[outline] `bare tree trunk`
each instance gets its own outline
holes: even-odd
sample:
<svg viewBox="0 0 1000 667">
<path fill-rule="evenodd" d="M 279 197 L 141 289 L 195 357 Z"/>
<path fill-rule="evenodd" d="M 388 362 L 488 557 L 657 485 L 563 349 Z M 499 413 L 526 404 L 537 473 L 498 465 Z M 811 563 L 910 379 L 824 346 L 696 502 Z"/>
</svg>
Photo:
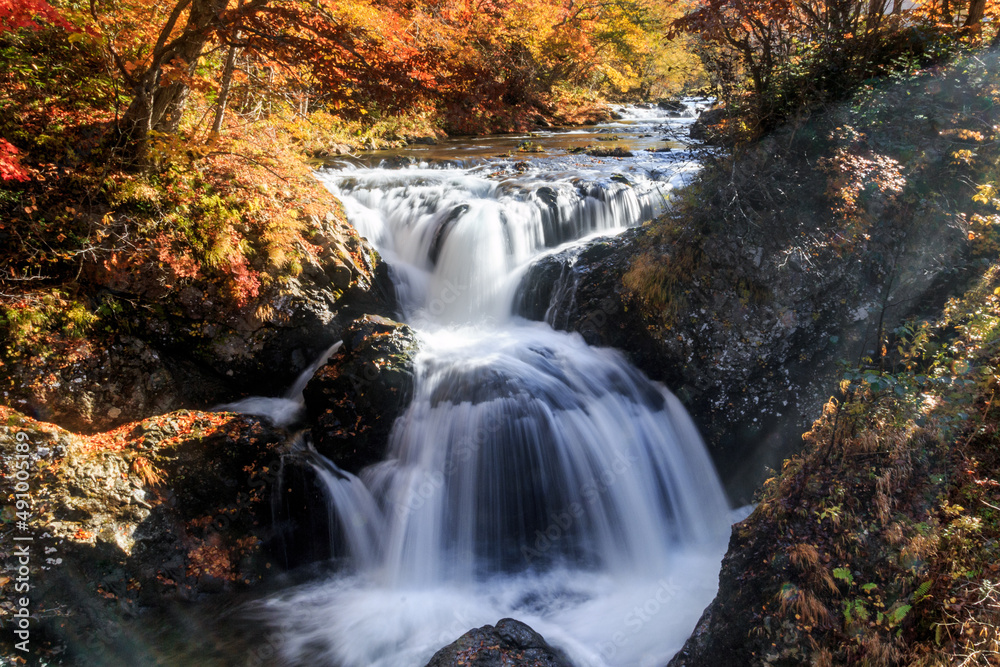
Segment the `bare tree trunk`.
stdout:
<svg viewBox="0 0 1000 667">
<path fill-rule="evenodd" d="M 985 13 L 986 0 L 970 0 L 968 15 L 964 24 L 964 28 L 972 28 L 978 26 Z"/>
<path fill-rule="evenodd" d="M 876 31 L 880 26 L 884 19 L 887 6 L 887 0 L 870 0 L 865 23 L 866 30 L 870 33 Z"/>
<path fill-rule="evenodd" d="M 229 48 L 221 82 L 215 117 L 213 124 L 212 133 L 214 136 L 220 134 L 228 100 L 233 75 L 235 68 L 235 63 L 238 49 L 234 43 Z M 236 35 L 237 39 L 239 39 L 239 34 Z"/>
</svg>

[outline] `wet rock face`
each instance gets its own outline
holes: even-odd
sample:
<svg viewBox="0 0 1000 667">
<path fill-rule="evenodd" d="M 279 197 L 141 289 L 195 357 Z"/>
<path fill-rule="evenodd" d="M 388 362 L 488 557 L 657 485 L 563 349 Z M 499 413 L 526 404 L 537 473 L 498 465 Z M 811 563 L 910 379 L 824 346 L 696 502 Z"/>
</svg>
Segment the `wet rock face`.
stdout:
<svg viewBox="0 0 1000 667">
<path fill-rule="evenodd" d="M 523 279 L 515 297 L 514 313 L 528 319 L 546 321 L 556 329 L 579 332 L 590 345 L 615 347 L 641 359 L 650 352 L 650 339 L 639 310 L 628 308 L 628 297 L 621 282 L 621 274 L 628 265 L 636 233 L 633 229 L 611 239 L 602 239 L 580 247 L 544 257 L 533 265 Z"/>
<path fill-rule="evenodd" d="M 277 477 L 278 450 L 286 436 L 250 417 L 225 413 L 176 412 L 94 436 L 79 436 L 0 407 L 0 494 L 4 503 L 6 537 L 29 537 L 26 541 L 3 540 L 0 557 L 6 572 L 18 571 L 17 545 L 29 544 L 30 604 L 37 632 L 32 647 L 63 648 L 83 663 L 120 642 L 121 625 L 146 612 L 165 612 L 174 606 L 224 593 L 232 593 L 259 583 L 272 569 L 263 547 L 270 533 L 270 486 Z M 2 607 L 10 607 L 12 597 L 5 594 Z M 20 509 L 15 500 L 27 501 Z"/>
<path fill-rule="evenodd" d="M 776 591 L 766 591 L 760 577 L 746 575 L 760 569 L 761 562 L 767 563 L 771 556 L 770 551 L 782 536 L 772 533 L 754 535 L 745 522 L 734 527 L 720 574 L 720 589 L 715 601 L 706 608 L 695 629 L 683 648 L 669 662 L 668 667 L 711 667 L 715 665 L 802 664 L 801 657 L 784 662 L 779 656 L 772 662 L 764 662 L 754 655 L 754 649 L 767 649 L 770 642 L 767 638 L 773 631 L 770 618 L 766 622 L 758 612 L 761 600 L 774 599 Z M 792 628 L 775 628 L 779 632 L 789 632 Z M 759 628 L 755 634 L 753 628 Z"/>
<path fill-rule="evenodd" d="M 562 651 L 549 645 L 544 638 L 525 624 L 514 619 L 507 618 L 501 620 L 494 626 L 487 625 L 470 631 L 451 644 L 436 653 L 426 667 L 454 667 L 472 664 L 484 667 L 573 667 Z"/>
<path fill-rule="evenodd" d="M 416 336 L 411 327 L 377 316 L 365 316 L 355 321 L 343 332 L 343 346 L 314 376 L 305 389 L 304 395 L 316 449 L 343 469 L 353 472 L 384 458 L 390 431 L 395 420 L 408 405 L 412 397 L 414 382 L 414 359 L 418 344 Z"/>
</svg>

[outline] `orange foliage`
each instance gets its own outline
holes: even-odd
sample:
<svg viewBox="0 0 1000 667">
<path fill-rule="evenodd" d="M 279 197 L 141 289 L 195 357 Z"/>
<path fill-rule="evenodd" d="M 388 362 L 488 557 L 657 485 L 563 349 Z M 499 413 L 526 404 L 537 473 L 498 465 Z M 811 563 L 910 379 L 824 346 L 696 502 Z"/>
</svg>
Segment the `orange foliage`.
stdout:
<svg viewBox="0 0 1000 667">
<path fill-rule="evenodd" d="M 74 30 L 73 26 L 65 19 L 63 15 L 44 0 L 0 0 L 0 33 L 7 31 L 14 31 L 24 28 L 35 29 L 39 28 L 38 20 L 70 30 Z"/>
<path fill-rule="evenodd" d="M 192 436 L 206 436 L 229 422 L 233 416 L 225 413 L 184 412 L 171 414 L 167 417 L 152 418 L 143 422 L 130 423 L 109 431 L 88 436 L 79 436 L 84 444 L 84 451 L 120 451 L 128 447 L 134 440 L 133 432 L 142 425 L 170 418 L 171 426 L 177 431 L 174 435 L 166 437 L 159 441 L 159 447 L 175 445 Z"/>
<path fill-rule="evenodd" d="M 223 10 L 209 37 L 209 44 L 232 48 L 242 64 L 233 71 L 232 87 L 240 91 L 244 108 L 280 89 L 301 101 L 300 110 L 321 106 L 346 117 L 360 118 L 375 113 L 382 115 L 438 108 L 457 120 L 457 130 L 483 131 L 491 120 L 516 126 L 527 124 L 516 112 L 545 107 L 552 84 L 563 81 L 591 84 L 608 73 L 602 66 L 609 54 L 629 51 L 623 34 L 642 28 L 650 18 L 647 0 L 624 0 L 578 5 L 570 0 L 319 0 L 310 4 L 283 0 L 260 0 L 248 3 L 222 2 Z M 223 58 L 214 55 L 211 68 L 195 68 L 194 63 L 171 57 L 169 45 L 184 40 L 193 8 L 124 0 L 94 16 L 115 63 L 128 86 L 138 86 L 149 72 L 156 70 L 160 87 L 176 81 L 207 92 L 215 89 Z M 503 109 L 514 109 L 513 119 Z"/>
<path fill-rule="evenodd" d="M 20 163 L 17 155 L 19 151 L 4 139 L 0 138 L 0 180 L 7 181 L 7 180 L 24 181 L 29 179 L 28 173 Z"/>
</svg>

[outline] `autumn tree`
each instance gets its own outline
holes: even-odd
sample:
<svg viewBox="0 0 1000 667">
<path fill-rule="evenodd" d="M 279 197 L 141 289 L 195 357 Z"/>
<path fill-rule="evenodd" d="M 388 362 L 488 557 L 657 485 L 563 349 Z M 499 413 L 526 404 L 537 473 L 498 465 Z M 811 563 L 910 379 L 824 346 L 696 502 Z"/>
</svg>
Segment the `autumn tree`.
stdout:
<svg viewBox="0 0 1000 667">
<path fill-rule="evenodd" d="M 177 132 L 191 89 L 196 85 L 207 89 L 216 85 L 211 75 L 203 71 L 203 56 L 222 48 L 226 54 L 214 130 L 221 131 L 221 115 L 226 103 L 237 54 L 283 72 L 280 83 L 292 86 L 308 81 L 308 86 L 320 86 L 324 100 L 338 110 L 352 107 L 357 96 L 364 105 L 405 103 L 408 91 L 419 89 L 425 81 L 426 61 L 419 61 L 413 37 L 406 34 L 408 24 L 390 7 L 379 7 L 363 2 L 335 2 L 324 0 L 305 3 L 288 0 L 178 0 L 167 13 L 138 1 L 103 5 L 95 1 L 91 6 L 93 18 L 101 27 L 110 56 L 133 99 L 121 117 L 120 128 L 128 146 L 127 158 L 142 166 L 148 163 L 151 137 Z"/>
<path fill-rule="evenodd" d="M 752 137 L 766 131 L 798 109 L 847 96 L 862 80 L 887 74 L 897 67 L 929 62 L 944 53 L 947 42 L 961 36 L 961 22 L 946 14 L 948 0 L 929 0 L 908 5 L 891 0 L 699 0 L 672 24 L 672 33 L 694 35 L 700 40 L 702 56 L 724 101 L 740 111 L 747 124 L 743 130 Z M 983 0 L 969 0 L 965 27 L 978 26 L 988 9 Z"/>
<path fill-rule="evenodd" d="M 69 33 L 77 33 L 81 31 L 67 19 L 62 12 L 53 7 L 44 0 L 0 0 L 0 34 L 13 33 L 22 30 L 37 30 L 46 25 L 61 29 Z M 22 182 L 28 180 L 29 176 L 20 159 L 20 151 L 6 139 L 0 137 L 0 181 Z M 10 96 L 9 90 L 5 96 Z"/>
<path fill-rule="evenodd" d="M 132 100 L 121 119 L 120 128 L 126 140 L 129 158 L 143 164 L 147 161 L 151 133 L 176 133 L 201 57 L 211 40 L 234 24 L 244 20 L 267 5 L 268 0 L 252 0 L 231 9 L 232 0 L 178 0 L 164 17 L 155 6 L 124 2 L 115 4 L 92 0 L 90 7 L 93 19 L 101 28 L 108 51 L 123 80 L 132 93 Z"/>
<path fill-rule="evenodd" d="M 89 8 L 122 89 L 130 98 L 117 121 L 125 162 L 144 168 L 152 165 L 151 150 L 156 138 L 177 134 L 192 89 L 197 88 L 216 100 L 211 133 L 220 134 L 233 80 L 240 77 L 237 62 L 268 72 L 267 82 L 256 80 L 256 87 L 274 87 L 302 100 L 301 113 L 308 109 L 307 101 L 345 117 L 405 113 L 418 109 L 436 109 L 452 131 L 476 132 L 523 127 L 539 112 L 551 111 L 550 91 L 563 83 L 620 94 L 650 91 L 649 74 L 657 69 L 660 46 L 655 34 L 662 32 L 657 0 L 521 0 L 173 0 L 165 5 L 132 0 L 91 0 Z"/>
<path fill-rule="evenodd" d="M 737 61 L 750 80 L 754 93 L 761 95 L 770 87 L 776 65 L 788 53 L 792 42 L 789 28 L 790 12 L 793 6 L 792 0 L 707 0 L 676 21 L 673 28 L 677 31 L 697 34 L 703 42 L 714 47 L 708 54 L 710 70 L 717 74 L 717 82 L 730 98 L 734 92 L 731 87 L 739 80 L 735 77 L 720 75 L 732 67 L 731 61 Z"/>
<path fill-rule="evenodd" d="M 138 72 L 129 72 L 126 66 L 121 70 L 134 91 L 134 97 L 123 118 L 124 131 L 135 148 L 137 157 L 143 157 L 147 148 L 149 133 L 153 131 L 171 133 L 177 130 L 190 87 L 189 80 L 193 75 L 211 33 L 219 27 L 228 0 L 181 0 L 173 9 L 166 23 L 161 29 L 147 65 Z M 183 29 L 174 37 L 175 28 L 186 8 L 188 14 Z"/>
</svg>

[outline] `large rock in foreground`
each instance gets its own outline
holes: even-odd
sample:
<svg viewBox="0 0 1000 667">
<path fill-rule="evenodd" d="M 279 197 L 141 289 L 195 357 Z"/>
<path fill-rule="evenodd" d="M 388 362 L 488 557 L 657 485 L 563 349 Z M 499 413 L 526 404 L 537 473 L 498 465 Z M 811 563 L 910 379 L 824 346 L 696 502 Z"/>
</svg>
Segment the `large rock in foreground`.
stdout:
<svg viewBox="0 0 1000 667">
<path fill-rule="evenodd" d="M 406 325 L 376 316 L 365 316 L 352 323 L 343 334 L 343 345 L 314 376 L 305 389 L 304 396 L 316 449 L 343 469 L 353 472 L 384 458 L 390 431 L 395 420 L 409 404 L 413 394 L 415 365 L 414 360 L 418 344 L 415 332 Z"/>
<path fill-rule="evenodd" d="M 122 629 L 139 616 L 171 613 L 173 609 L 254 586 L 273 570 L 264 549 L 270 533 L 270 487 L 275 478 L 285 434 L 247 416 L 224 413 L 176 412 L 93 436 L 79 436 L 0 407 L 0 497 L 4 506 L 0 556 L 5 572 L 22 574 L 30 589 L 16 592 L 12 575 L 2 578 L 4 613 L 13 614 L 23 591 L 31 617 L 31 646 L 34 657 L 55 651 L 77 664 L 117 664 L 125 656 L 142 657 L 144 639 Z M 2 642 L 14 640 L 7 631 Z"/>
<path fill-rule="evenodd" d="M 525 624 L 514 619 L 507 618 L 499 621 L 495 626 L 487 625 L 470 631 L 451 644 L 436 653 L 426 667 L 456 667 L 460 665 L 474 665 L 484 667 L 573 667 L 563 652 L 549 645 L 544 638 Z"/>
</svg>

